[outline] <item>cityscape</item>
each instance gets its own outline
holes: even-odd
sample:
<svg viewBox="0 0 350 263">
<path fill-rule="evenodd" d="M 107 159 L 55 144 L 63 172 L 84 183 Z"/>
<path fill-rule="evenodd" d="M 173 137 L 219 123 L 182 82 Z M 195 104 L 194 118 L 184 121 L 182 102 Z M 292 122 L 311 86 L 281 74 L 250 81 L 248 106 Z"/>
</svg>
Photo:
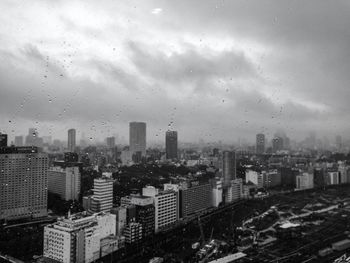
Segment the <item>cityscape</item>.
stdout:
<svg viewBox="0 0 350 263">
<path fill-rule="evenodd" d="M 347 1 L 324 2 L 234 0 L 230 1 L 110 1 L 41 1 L 5 0 L 0 3 L 1 16 L 0 79 L 0 263 L 106 263 L 110 262 L 177 263 L 284 263 L 337 263 L 350 262 L 350 121 L 349 57 L 350 33 L 347 25 L 350 17 L 350 5 Z"/>
</svg>

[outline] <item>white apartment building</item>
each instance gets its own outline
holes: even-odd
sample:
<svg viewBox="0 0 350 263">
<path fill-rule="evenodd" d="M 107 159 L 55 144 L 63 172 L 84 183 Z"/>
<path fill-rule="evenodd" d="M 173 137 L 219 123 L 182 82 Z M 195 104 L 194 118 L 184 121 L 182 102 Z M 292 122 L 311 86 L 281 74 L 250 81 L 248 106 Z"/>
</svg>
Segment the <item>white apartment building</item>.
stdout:
<svg viewBox="0 0 350 263">
<path fill-rule="evenodd" d="M 175 223 L 178 218 L 178 193 L 174 191 L 170 190 L 159 192 L 157 188 L 151 187 L 143 188 L 143 195 L 153 197 L 155 209 L 155 230 L 156 232 L 163 228 Z"/>
<path fill-rule="evenodd" d="M 101 242 L 106 243 L 106 240 L 111 240 L 114 244 L 116 240 L 115 236 L 116 232 L 116 219 L 115 215 L 111 214 L 100 213 L 89 216 L 83 213 L 79 214 L 76 214 L 63 219 L 59 219 L 56 223 L 49 225 L 44 228 L 44 240 L 43 255 L 48 258 L 56 260 L 63 263 L 88 263 L 97 260 L 100 256 Z"/>
<path fill-rule="evenodd" d="M 70 200 L 78 200 L 80 192 L 81 184 L 81 176 L 79 171 L 79 167 L 69 167 L 63 168 L 58 166 L 56 167 L 52 167 L 48 172 L 49 191 L 58 194 L 62 199 L 67 201 Z"/>
<path fill-rule="evenodd" d="M 110 212 L 110 211 L 113 206 L 113 180 L 102 178 L 96 178 L 98 179 L 94 179 L 94 186 L 92 200 L 91 210 L 94 212 Z"/>
</svg>

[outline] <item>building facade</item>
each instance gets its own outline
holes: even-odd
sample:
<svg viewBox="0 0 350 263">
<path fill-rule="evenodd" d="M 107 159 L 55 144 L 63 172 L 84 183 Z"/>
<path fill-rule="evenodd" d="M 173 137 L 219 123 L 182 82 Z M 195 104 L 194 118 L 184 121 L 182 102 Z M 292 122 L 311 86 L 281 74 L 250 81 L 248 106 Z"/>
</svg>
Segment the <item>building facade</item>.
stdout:
<svg viewBox="0 0 350 263">
<path fill-rule="evenodd" d="M 177 131 L 172 131 L 168 130 L 170 131 L 166 131 L 166 158 L 169 159 L 177 159 L 178 157 L 178 135 Z"/>
<path fill-rule="evenodd" d="M 90 216 L 83 213 L 60 219 L 55 223 L 44 227 L 44 236 L 43 253 L 44 257 L 65 263 L 87 263 L 95 261 L 100 258 L 101 252 L 101 247 L 106 246 L 106 244 L 109 240 L 115 247 L 115 243 L 119 240 L 115 238 L 116 224 L 115 215 L 101 213 Z"/>
<path fill-rule="evenodd" d="M 236 153 L 233 151 L 225 151 L 223 152 L 222 161 L 223 159 L 222 163 L 223 183 L 223 187 L 229 187 L 232 180 L 236 179 Z"/>
<path fill-rule="evenodd" d="M 53 193 L 58 194 L 62 199 L 67 201 L 70 200 L 78 200 L 79 198 L 81 186 L 81 175 L 78 167 L 66 167 L 64 168 L 56 166 L 51 168 L 48 172 L 48 183 L 49 187 L 48 190 Z"/>
<path fill-rule="evenodd" d="M 129 142 L 130 150 L 133 156 L 136 156 L 141 157 L 146 156 L 146 123 L 142 122 L 130 122 L 129 125 Z"/>
<path fill-rule="evenodd" d="M 256 137 L 256 153 L 259 154 L 263 154 L 265 151 L 265 135 L 263 134 L 257 134 Z"/>
<path fill-rule="evenodd" d="M 68 132 L 68 142 L 67 147 L 69 152 L 75 152 L 76 144 L 76 130 L 74 129 L 69 129 Z"/>
<path fill-rule="evenodd" d="M 9 220 L 13 219 L 42 217 L 47 215 L 48 169 L 48 158 L 46 154 L 42 153 L 38 153 L 38 149 L 35 147 L 5 147 L 0 149 L 0 219 Z"/>
<path fill-rule="evenodd" d="M 97 212 L 110 212 L 113 206 L 113 180 L 109 179 L 101 178 L 96 178 L 98 179 L 94 179 L 94 187 L 93 191 L 94 193 L 92 197 L 91 210 L 96 213 Z"/>
</svg>

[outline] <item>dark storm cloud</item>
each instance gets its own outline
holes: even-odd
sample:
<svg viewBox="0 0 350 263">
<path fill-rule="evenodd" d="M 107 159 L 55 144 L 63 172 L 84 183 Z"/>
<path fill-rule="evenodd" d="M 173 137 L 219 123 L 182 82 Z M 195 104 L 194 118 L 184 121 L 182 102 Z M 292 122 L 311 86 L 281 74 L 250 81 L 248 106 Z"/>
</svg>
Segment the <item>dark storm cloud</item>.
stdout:
<svg viewBox="0 0 350 263">
<path fill-rule="evenodd" d="M 25 5 L 19 9 L 10 2 L 1 2 L 0 7 L 6 11 L 0 20 L 4 26 L 0 31 L 2 43 L 0 74 L 1 95 L 0 110 L 5 129 L 9 128 L 7 120 L 34 122 L 55 124 L 58 131 L 55 136 L 65 136 L 65 128 L 69 125 L 81 130 L 104 130 L 119 131 L 127 135 L 127 123 L 132 120 L 147 121 L 150 137 L 160 134 L 169 127 L 179 130 L 183 140 L 192 140 L 202 136 L 209 140 L 225 140 L 232 141 L 239 136 L 254 138 L 254 134 L 261 131 L 271 134 L 281 128 L 291 135 L 301 138 L 311 129 L 323 134 L 345 133 L 349 128 L 350 108 L 349 103 L 350 35 L 348 27 L 350 16 L 350 4 L 346 1 L 220 1 L 196 1 L 147 1 L 140 3 L 121 3 L 112 1 L 102 4 L 89 1 L 69 3 L 64 1 L 50 3 L 38 2 L 34 5 Z"/>
</svg>

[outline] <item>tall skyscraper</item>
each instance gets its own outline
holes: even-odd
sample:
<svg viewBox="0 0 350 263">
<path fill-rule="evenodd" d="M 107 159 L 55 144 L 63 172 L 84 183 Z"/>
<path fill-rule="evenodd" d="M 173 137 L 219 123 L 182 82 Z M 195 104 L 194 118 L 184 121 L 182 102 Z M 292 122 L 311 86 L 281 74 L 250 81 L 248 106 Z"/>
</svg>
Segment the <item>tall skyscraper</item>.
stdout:
<svg viewBox="0 0 350 263">
<path fill-rule="evenodd" d="M 283 138 L 281 137 L 280 137 L 277 136 L 273 138 L 272 143 L 272 149 L 274 153 L 275 153 L 280 150 L 283 150 L 284 146 L 283 142 Z"/>
<path fill-rule="evenodd" d="M 73 152 L 75 151 L 76 143 L 76 130 L 74 129 L 69 129 L 68 132 L 68 150 L 69 152 Z"/>
<path fill-rule="evenodd" d="M 102 178 L 96 178 L 98 179 L 94 179 L 94 188 L 93 190 L 94 194 L 92 198 L 92 205 L 91 210 L 94 212 L 110 212 L 113 206 L 113 180 Z"/>
<path fill-rule="evenodd" d="M 225 187 L 229 187 L 231 183 L 232 180 L 236 179 L 236 153 L 233 151 L 225 151 L 223 152 L 222 161 L 223 159 L 222 164 L 223 182 L 223 186 Z"/>
<path fill-rule="evenodd" d="M 129 125 L 129 138 L 130 150 L 133 155 L 138 155 L 145 156 L 146 154 L 146 123 L 142 122 L 130 122 Z"/>
<path fill-rule="evenodd" d="M 336 146 L 337 150 L 341 150 L 342 148 L 342 137 L 339 135 L 337 135 L 336 138 Z"/>
<path fill-rule="evenodd" d="M 170 131 L 166 131 L 166 158 L 169 159 L 177 159 L 178 145 L 178 136 L 177 131 L 172 131 L 168 130 Z"/>
<path fill-rule="evenodd" d="M 115 146 L 115 137 L 107 137 L 106 139 L 106 143 L 108 148 L 114 148 Z"/>
<path fill-rule="evenodd" d="M 6 147 L 8 142 L 8 138 L 7 134 L 4 134 L 0 133 L 0 147 Z"/>
<path fill-rule="evenodd" d="M 14 142 L 15 146 L 19 147 L 23 146 L 23 136 L 15 136 L 15 138 Z"/>
<path fill-rule="evenodd" d="M 48 179 L 47 175 L 48 167 L 48 159 L 47 155 L 43 153 L 38 153 L 37 147 L 6 147 L 0 149 L 0 219 L 10 220 L 13 219 L 47 216 L 47 199 Z"/>
<path fill-rule="evenodd" d="M 259 154 L 263 154 L 265 151 L 265 135 L 263 134 L 257 134 L 256 137 L 256 153 Z"/>
</svg>

